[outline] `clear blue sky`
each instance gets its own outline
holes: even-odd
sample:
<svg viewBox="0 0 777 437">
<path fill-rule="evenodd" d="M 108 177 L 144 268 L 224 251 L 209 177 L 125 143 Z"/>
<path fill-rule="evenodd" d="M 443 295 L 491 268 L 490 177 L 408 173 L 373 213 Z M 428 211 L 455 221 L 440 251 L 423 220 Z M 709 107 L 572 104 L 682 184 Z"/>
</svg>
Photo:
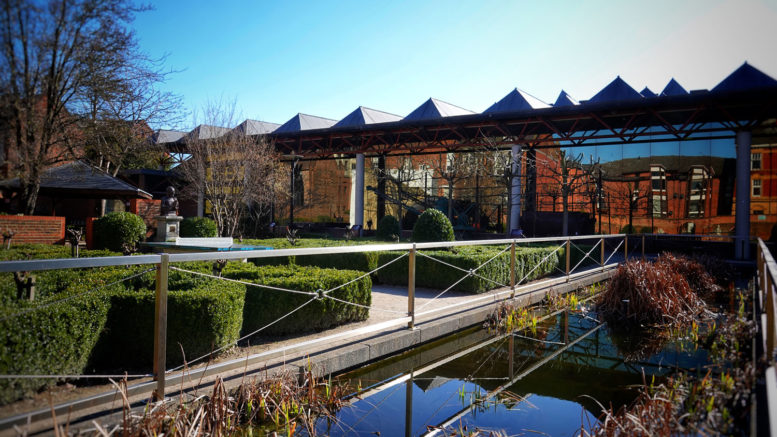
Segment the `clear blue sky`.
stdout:
<svg viewBox="0 0 777 437">
<path fill-rule="evenodd" d="M 155 1 L 155 10 L 139 15 L 134 24 L 142 49 L 153 56 L 169 53 L 168 67 L 185 70 L 173 76 L 166 86 L 171 91 L 183 95 L 189 110 L 200 108 L 210 99 L 236 100 L 241 119 L 249 118 L 281 123 L 300 112 L 339 120 L 360 105 L 405 116 L 430 96 L 480 112 L 516 86 L 551 104 L 562 88 L 578 99 L 588 99 L 618 75 L 639 91 L 646 85 L 658 93 L 673 76 L 687 89 L 711 88 L 745 61 L 777 78 L 777 0 L 627 1 L 389 1 L 168 1 Z M 183 129 L 194 127 L 193 117 L 188 117 Z"/>
</svg>

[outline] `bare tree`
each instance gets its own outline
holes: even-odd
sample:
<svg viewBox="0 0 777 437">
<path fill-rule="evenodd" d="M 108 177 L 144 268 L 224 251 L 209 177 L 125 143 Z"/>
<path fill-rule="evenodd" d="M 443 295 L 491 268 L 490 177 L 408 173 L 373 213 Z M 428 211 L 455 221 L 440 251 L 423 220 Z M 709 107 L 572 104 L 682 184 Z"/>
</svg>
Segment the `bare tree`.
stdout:
<svg viewBox="0 0 777 437">
<path fill-rule="evenodd" d="M 607 180 L 613 198 L 615 198 L 619 205 L 623 205 L 627 209 L 629 233 L 634 231 L 633 222 L 634 213 L 639 210 L 640 206 L 647 208 L 647 201 L 650 196 L 649 190 L 641 186 L 642 179 L 637 176 L 629 178 L 624 178 L 616 180 Z"/>
<path fill-rule="evenodd" d="M 575 156 L 568 155 L 566 150 L 559 148 L 546 150 L 542 155 L 537 157 L 536 164 L 548 190 L 554 191 L 558 188 L 562 204 L 562 236 L 568 235 L 568 215 L 570 207 L 570 197 L 589 184 L 592 175 L 593 161 L 587 167 L 582 163 L 583 155 L 579 154 Z"/>
<path fill-rule="evenodd" d="M 389 185 L 391 188 L 391 193 L 386 192 L 382 193 L 384 198 L 395 204 L 397 208 L 398 222 L 402 224 L 403 210 L 405 207 L 405 199 L 410 191 L 410 185 L 421 178 L 422 172 L 415 168 L 415 163 L 413 157 L 409 155 L 393 158 L 386 158 L 387 162 L 384 169 L 378 166 L 370 167 L 379 183 L 379 187 Z M 396 160 L 397 165 L 390 167 L 389 162 Z"/>
<path fill-rule="evenodd" d="M 478 167 L 482 164 L 480 155 L 475 153 L 461 153 L 441 152 L 431 160 L 433 168 L 440 178 L 446 181 L 448 194 L 448 210 L 447 214 L 450 221 L 454 223 L 453 210 L 453 200 L 454 188 L 457 183 L 466 179 L 476 174 Z"/>
<path fill-rule="evenodd" d="M 284 191 L 278 157 L 272 145 L 262 136 L 247 136 L 236 133 L 228 133 L 220 136 L 215 135 L 208 139 L 192 138 L 186 139 L 186 148 L 189 156 L 180 166 L 181 173 L 188 184 L 183 193 L 192 198 L 197 198 L 202 195 L 218 228 L 220 236 L 234 236 L 244 214 L 249 210 L 256 215 L 268 212 L 276 194 Z M 232 126 L 235 119 L 235 103 L 225 104 L 220 102 L 208 104 L 204 109 L 204 124 L 208 126 Z M 210 129 L 212 133 L 219 129 Z"/>
<path fill-rule="evenodd" d="M 145 9 L 128 0 L 50 0 L 46 2 L 30 0 L 3 0 L 0 6 L 0 121 L 7 134 L 8 157 L 16 176 L 20 178 L 25 214 L 34 213 L 43 172 L 47 167 L 74 157 L 74 150 L 85 135 L 78 124 L 84 117 L 82 102 L 87 89 L 95 89 L 98 85 L 107 88 L 121 82 L 122 77 L 137 60 L 136 38 L 129 26 L 136 13 Z"/>
</svg>

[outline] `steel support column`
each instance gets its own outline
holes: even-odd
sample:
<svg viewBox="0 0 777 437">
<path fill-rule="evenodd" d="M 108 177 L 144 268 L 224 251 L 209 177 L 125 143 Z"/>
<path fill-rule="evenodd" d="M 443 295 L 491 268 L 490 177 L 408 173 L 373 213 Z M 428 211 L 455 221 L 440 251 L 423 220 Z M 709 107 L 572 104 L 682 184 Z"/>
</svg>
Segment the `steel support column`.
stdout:
<svg viewBox="0 0 777 437">
<path fill-rule="evenodd" d="M 750 173 L 751 131 L 740 131 L 736 133 L 736 196 L 735 219 L 735 255 L 736 259 L 749 259 L 750 210 Z"/>
<path fill-rule="evenodd" d="M 520 222 L 521 200 L 520 195 L 521 189 L 520 180 L 522 168 L 521 163 L 521 158 L 522 154 L 520 145 L 513 145 L 511 152 L 511 160 L 512 164 L 511 173 L 511 199 L 510 222 L 509 231 L 520 228 Z"/>
<path fill-rule="evenodd" d="M 364 221 L 364 174 L 365 158 L 364 154 L 356 154 L 355 181 L 355 186 L 354 219 L 351 224 L 360 226 L 359 236 L 361 236 L 363 231 Z"/>
</svg>

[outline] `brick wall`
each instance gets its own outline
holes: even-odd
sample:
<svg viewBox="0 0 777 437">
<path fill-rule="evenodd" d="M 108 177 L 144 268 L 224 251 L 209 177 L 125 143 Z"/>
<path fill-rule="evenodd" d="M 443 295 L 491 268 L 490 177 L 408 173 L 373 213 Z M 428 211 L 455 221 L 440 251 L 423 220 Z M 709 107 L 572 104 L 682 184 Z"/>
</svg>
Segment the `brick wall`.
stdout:
<svg viewBox="0 0 777 437">
<path fill-rule="evenodd" d="M 0 215 L 0 232 L 10 229 L 16 232 L 12 240 L 12 244 L 29 243 L 52 244 L 60 244 L 64 243 L 65 233 L 65 217 L 45 216 L 28 216 Z"/>
<path fill-rule="evenodd" d="M 147 226 L 153 229 L 156 225 L 155 217 L 160 215 L 161 209 L 161 200 L 131 199 L 130 202 L 129 212 L 139 215 L 143 219 Z"/>
</svg>

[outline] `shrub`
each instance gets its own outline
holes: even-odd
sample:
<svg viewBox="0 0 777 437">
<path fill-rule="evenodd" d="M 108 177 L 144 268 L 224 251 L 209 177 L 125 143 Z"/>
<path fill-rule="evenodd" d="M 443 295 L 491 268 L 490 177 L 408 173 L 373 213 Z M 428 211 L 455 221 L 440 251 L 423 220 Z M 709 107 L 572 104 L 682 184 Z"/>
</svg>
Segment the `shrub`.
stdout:
<svg viewBox="0 0 777 437">
<path fill-rule="evenodd" d="M 619 232 L 621 234 L 632 234 L 636 233 L 634 226 L 630 225 L 626 225 L 622 227 Z"/>
<path fill-rule="evenodd" d="M 640 228 L 639 233 L 644 234 L 652 234 L 653 232 L 653 228 L 649 226 L 644 226 Z"/>
<path fill-rule="evenodd" d="M 385 215 L 378 223 L 376 234 L 376 238 L 383 241 L 394 241 L 395 236 L 400 236 L 401 234 L 399 223 L 395 217 L 391 215 Z"/>
<path fill-rule="evenodd" d="M 145 222 L 138 216 L 129 212 L 112 212 L 102 217 L 94 222 L 94 233 L 96 242 L 100 247 L 119 252 L 129 253 L 135 250 L 137 244 L 145 236 L 146 230 Z"/>
<path fill-rule="evenodd" d="M 656 263 L 681 275 L 688 283 L 692 290 L 701 295 L 708 295 L 720 290 L 716 283 L 714 278 L 709 274 L 704 266 L 695 260 L 685 256 L 679 255 L 676 256 L 669 253 L 661 253 L 657 259 Z"/>
<path fill-rule="evenodd" d="M 181 222 L 180 229 L 180 236 L 187 238 L 201 238 L 218 237 L 218 229 L 216 224 L 212 219 L 205 217 L 187 217 Z"/>
<path fill-rule="evenodd" d="M 424 254 L 457 267 L 451 267 L 424 256 L 416 256 L 416 286 L 444 290 L 467 274 L 458 269 L 470 270 L 475 269 L 499 253 L 499 247 L 476 246 L 459 248 L 455 251 L 423 251 Z M 478 276 L 470 276 L 455 286 L 454 291 L 481 293 L 497 287 L 501 284 L 509 285 L 510 275 L 510 252 L 506 251 L 477 271 Z M 524 282 L 540 277 L 552 272 L 563 257 L 563 252 L 559 251 L 553 256 L 548 257 L 539 267 L 532 272 L 533 268 L 545 258 L 554 248 L 543 247 L 533 248 L 518 247 L 516 251 L 516 280 L 522 279 L 525 275 L 529 275 Z M 395 285 L 407 285 L 408 258 L 405 257 L 377 271 L 379 283 Z M 402 254 L 398 252 L 381 252 L 378 257 L 378 265 L 384 265 Z"/>
<path fill-rule="evenodd" d="M 245 285 L 211 279 L 203 280 L 199 278 L 189 282 L 179 281 L 176 286 L 194 286 L 189 289 L 171 289 L 168 294 L 167 345 L 166 358 L 168 367 L 183 363 L 182 348 L 186 359 L 191 360 L 235 341 L 239 338 L 245 297 Z M 152 365 L 154 337 L 155 292 L 151 287 L 138 290 L 125 290 L 110 294 L 110 307 L 105 328 L 95 349 L 92 365 L 102 368 L 114 368 L 123 370 L 129 367 L 147 368 Z"/>
<path fill-rule="evenodd" d="M 611 326 L 627 325 L 635 327 L 652 324 L 670 325 L 684 323 L 690 320 L 704 307 L 704 303 L 693 291 L 684 277 L 663 263 L 655 263 L 639 260 L 633 260 L 619 266 L 598 302 L 598 311 Z"/>
<path fill-rule="evenodd" d="M 355 280 L 364 273 L 354 271 L 292 266 L 269 266 L 257 267 L 248 263 L 230 263 L 224 268 L 223 275 L 230 278 L 271 286 L 310 292 L 325 291 L 349 282 L 353 282 L 333 292 L 332 296 L 339 299 L 367 306 L 371 305 L 371 281 L 368 276 Z M 282 334 L 322 330 L 348 322 L 366 320 L 369 313 L 366 309 L 328 299 L 314 301 L 288 317 L 262 331 L 260 335 L 271 334 Z M 310 300 L 312 296 L 297 294 L 258 287 L 249 286 L 246 291 L 242 335 L 245 335 L 265 326 Z"/>
<path fill-rule="evenodd" d="M 0 374 L 83 374 L 89 357 L 105 322 L 108 311 L 108 300 L 99 296 L 89 295 L 74 298 L 67 301 L 40 307 L 20 316 L 0 321 Z M 12 402 L 57 382 L 57 379 L 0 379 L 0 405 Z M 11 308 L 7 307 L 2 310 L 2 315 L 8 315 L 31 308 L 27 305 L 22 303 Z M 45 302 L 35 302 L 36 306 Z"/>
<path fill-rule="evenodd" d="M 436 209 L 427 209 L 418 219 L 413 229 L 412 240 L 416 242 L 426 242 L 453 241 L 455 237 L 452 225 L 444 213 Z"/>
</svg>

